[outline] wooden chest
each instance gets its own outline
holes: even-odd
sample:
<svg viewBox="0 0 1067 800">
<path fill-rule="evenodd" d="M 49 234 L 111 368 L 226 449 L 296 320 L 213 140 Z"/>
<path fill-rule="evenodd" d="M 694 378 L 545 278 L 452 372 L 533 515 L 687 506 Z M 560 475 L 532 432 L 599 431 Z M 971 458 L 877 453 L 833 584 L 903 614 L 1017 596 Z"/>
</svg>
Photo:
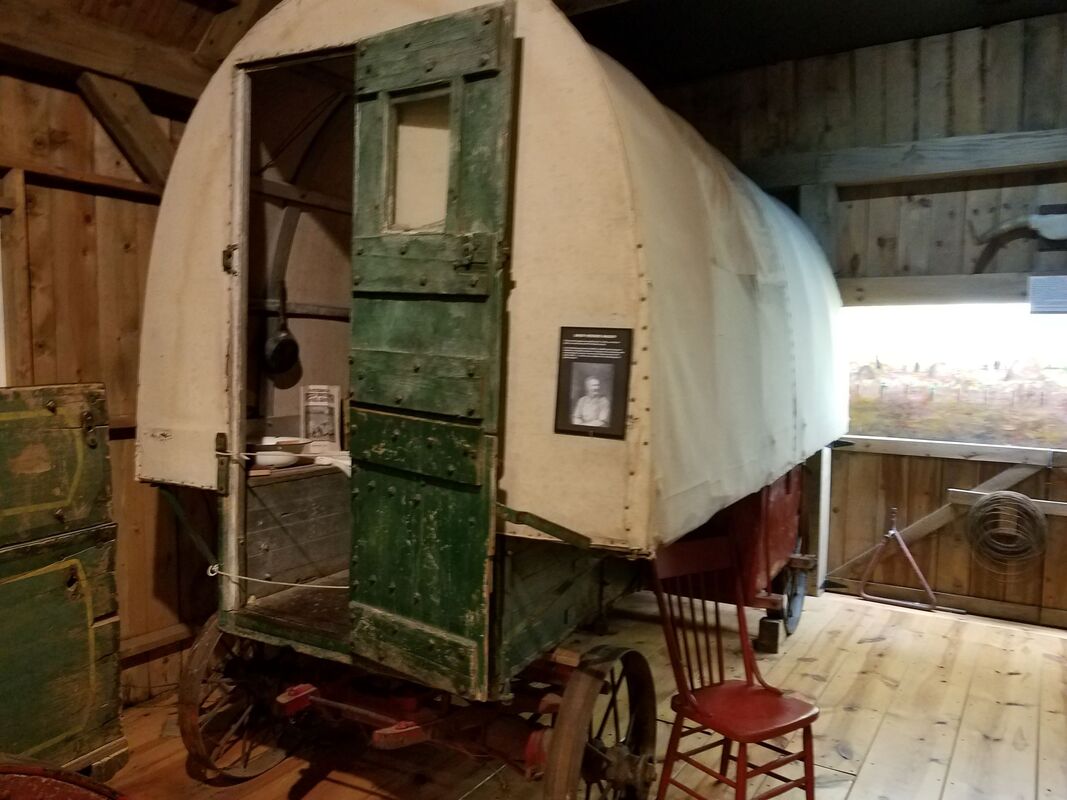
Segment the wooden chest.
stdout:
<svg viewBox="0 0 1067 800">
<path fill-rule="evenodd" d="M 119 723 L 118 649 L 119 635 L 114 575 L 115 527 L 111 522 L 106 405 L 103 388 L 99 384 L 0 389 L 0 718 L 0 752 L 31 758 L 74 769 L 91 769 L 103 777 L 123 759 L 126 748 Z"/>
</svg>

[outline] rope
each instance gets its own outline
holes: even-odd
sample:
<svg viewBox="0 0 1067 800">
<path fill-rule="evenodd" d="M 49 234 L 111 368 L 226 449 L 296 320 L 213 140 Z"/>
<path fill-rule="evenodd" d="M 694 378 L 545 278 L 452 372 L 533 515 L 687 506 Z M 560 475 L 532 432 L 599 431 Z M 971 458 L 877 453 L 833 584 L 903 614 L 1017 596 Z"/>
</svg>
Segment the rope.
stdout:
<svg viewBox="0 0 1067 800">
<path fill-rule="evenodd" d="M 222 571 L 218 562 L 208 566 L 207 573 L 209 577 L 223 576 L 236 580 L 263 584 L 292 587 L 320 589 L 341 590 L 348 590 L 351 588 L 347 585 L 341 585 L 306 583 L 296 583 L 254 578 L 233 573 Z"/>
<path fill-rule="evenodd" d="M 458 800 L 465 800 L 471 796 L 476 791 L 493 778 L 497 776 L 505 767 L 507 765 L 502 765 L 493 772 L 461 796 Z"/>
<path fill-rule="evenodd" d="M 972 506 L 967 519 L 966 535 L 974 558 L 981 566 L 1005 580 L 1016 578 L 1029 564 L 1044 553 L 1046 545 L 1047 522 L 1044 514 L 1028 496 L 1013 491 L 996 491 L 983 496 Z"/>
</svg>

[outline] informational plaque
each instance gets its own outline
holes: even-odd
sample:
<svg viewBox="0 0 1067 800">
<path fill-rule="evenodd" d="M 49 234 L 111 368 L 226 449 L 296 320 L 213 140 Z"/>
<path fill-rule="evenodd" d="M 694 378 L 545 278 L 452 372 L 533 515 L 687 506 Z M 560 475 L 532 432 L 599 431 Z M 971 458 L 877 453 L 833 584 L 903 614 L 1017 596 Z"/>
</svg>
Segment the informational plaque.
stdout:
<svg viewBox="0 0 1067 800">
<path fill-rule="evenodd" d="M 611 438 L 624 438 L 627 415 L 627 397 L 631 359 L 632 329 L 565 327 L 561 329 L 559 358 L 555 431 L 561 433 Z"/>
</svg>

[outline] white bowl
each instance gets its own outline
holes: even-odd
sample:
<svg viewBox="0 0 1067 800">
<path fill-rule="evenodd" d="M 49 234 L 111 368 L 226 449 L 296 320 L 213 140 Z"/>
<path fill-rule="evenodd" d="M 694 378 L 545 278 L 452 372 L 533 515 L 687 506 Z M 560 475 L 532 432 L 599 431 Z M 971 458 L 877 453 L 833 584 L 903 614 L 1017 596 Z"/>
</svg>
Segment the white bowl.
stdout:
<svg viewBox="0 0 1067 800">
<path fill-rule="evenodd" d="M 286 467 L 297 463 L 305 447 L 309 444 L 311 440 L 295 437 L 283 437 L 265 436 L 257 443 L 253 445 L 255 451 L 254 462 L 256 467 Z"/>
<path fill-rule="evenodd" d="M 277 450 L 272 451 L 256 451 L 254 463 L 256 467 L 267 467 L 278 468 L 291 466 L 299 461 L 300 456 L 298 454 Z"/>
</svg>

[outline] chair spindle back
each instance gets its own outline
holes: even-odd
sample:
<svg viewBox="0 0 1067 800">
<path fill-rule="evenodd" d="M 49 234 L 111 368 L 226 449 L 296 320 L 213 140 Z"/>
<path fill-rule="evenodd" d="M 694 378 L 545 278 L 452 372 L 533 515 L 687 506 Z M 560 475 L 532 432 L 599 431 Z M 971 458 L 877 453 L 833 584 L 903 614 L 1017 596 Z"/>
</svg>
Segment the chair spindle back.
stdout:
<svg viewBox="0 0 1067 800">
<path fill-rule="evenodd" d="M 673 670 L 679 693 L 691 700 L 696 690 L 726 681 L 724 633 L 721 622 L 720 604 L 723 600 L 736 607 L 738 628 L 746 680 L 751 686 L 754 679 L 761 682 L 748 636 L 740 574 L 734 544 L 728 535 L 695 540 L 677 542 L 658 549 L 653 567 L 655 589 Z"/>
</svg>

